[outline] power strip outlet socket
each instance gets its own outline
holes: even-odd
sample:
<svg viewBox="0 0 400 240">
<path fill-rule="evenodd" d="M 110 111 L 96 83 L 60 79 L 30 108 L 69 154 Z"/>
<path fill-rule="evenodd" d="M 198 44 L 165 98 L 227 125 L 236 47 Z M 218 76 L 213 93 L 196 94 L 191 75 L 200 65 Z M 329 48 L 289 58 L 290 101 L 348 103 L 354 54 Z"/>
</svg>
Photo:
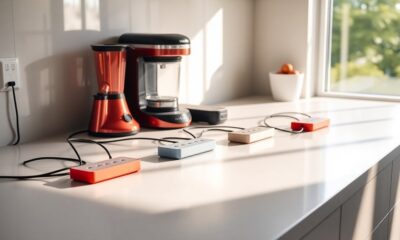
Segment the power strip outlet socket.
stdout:
<svg viewBox="0 0 400 240">
<path fill-rule="evenodd" d="M 15 84 L 14 88 L 18 88 L 20 87 L 19 74 L 19 63 L 17 58 L 0 58 L 0 91 L 7 91 L 12 89 L 8 85 L 9 82 L 15 82 Z"/>
<path fill-rule="evenodd" d="M 124 157 L 120 157 L 94 163 L 90 163 L 83 165 L 75 167 L 70 168 L 70 177 L 75 180 L 92 184 L 111 179 L 132 173 L 140 171 L 140 160 L 132 158 Z"/>
<path fill-rule="evenodd" d="M 216 144 L 215 140 L 199 138 L 195 139 L 194 139 L 178 142 L 180 143 L 175 143 L 171 145 L 159 145 L 158 148 L 158 155 L 161 157 L 173 159 L 182 159 L 191 156 L 206 152 L 211 151 L 215 148 Z"/>
<path fill-rule="evenodd" d="M 254 128 L 249 128 L 242 130 L 232 132 L 228 133 L 228 140 L 232 142 L 242 143 L 247 144 L 273 137 L 275 133 L 275 129 L 271 128 L 261 127 L 252 127 Z"/>
</svg>

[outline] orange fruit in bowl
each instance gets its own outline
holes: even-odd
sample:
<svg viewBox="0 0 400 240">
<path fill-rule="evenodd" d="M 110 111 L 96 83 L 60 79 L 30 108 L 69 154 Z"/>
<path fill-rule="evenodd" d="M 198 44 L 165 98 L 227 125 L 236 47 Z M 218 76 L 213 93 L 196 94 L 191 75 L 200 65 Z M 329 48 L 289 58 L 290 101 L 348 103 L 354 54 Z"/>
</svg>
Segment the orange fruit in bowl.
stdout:
<svg viewBox="0 0 400 240">
<path fill-rule="evenodd" d="M 293 74 L 294 70 L 294 68 L 292 64 L 290 64 L 286 63 L 287 64 L 283 64 L 281 67 L 280 72 L 284 74 Z"/>
</svg>

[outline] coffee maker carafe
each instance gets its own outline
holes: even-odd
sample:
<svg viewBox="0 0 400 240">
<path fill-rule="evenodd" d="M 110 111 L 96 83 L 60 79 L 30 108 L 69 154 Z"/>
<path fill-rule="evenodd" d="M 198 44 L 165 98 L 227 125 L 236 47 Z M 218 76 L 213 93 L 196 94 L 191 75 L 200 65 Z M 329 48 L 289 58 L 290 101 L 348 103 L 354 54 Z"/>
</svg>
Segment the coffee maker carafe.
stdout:
<svg viewBox="0 0 400 240">
<path fill-rule="evenodd" d="M 94 97 L 91 119 L 89 129 L 89 134 L 93 136 L 104 137 L 118 137 L 131 135 L 137 133 L 139 130 L 139 124 L 135 121 L 130 112 L 124 96 L 124 86 L 126 63 L 126 45 L 93 45 L 92 49 L 94 52 L 97 77 L 98 87 L 98 93 Z"/>
<path fill-rule="evenodd" d="M 142 126 L 157 128 L 182 128 L 191 124 L 191 117 L 190 113 L 187 109 L 179 108 L 178 99 L 180 71 L 180 65 L 183 55 L 190 55 L 190 40 L 185 36 L 177 34 L 123 34 L 119 39 L 119 43 L 128 44 L 127 53 L 127 65 L 125 87 L 125 92 L 128 104 L 131 110 Z"/>
</svg>

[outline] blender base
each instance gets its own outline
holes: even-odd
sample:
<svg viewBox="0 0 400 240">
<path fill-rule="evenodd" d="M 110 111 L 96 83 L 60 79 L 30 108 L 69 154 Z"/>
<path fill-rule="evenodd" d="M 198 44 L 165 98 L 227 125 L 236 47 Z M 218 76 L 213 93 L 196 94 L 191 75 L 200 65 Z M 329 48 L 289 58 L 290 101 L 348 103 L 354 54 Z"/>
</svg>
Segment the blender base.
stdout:
<svg viewBox="0 0 400 240">
<path fill-rule="evenodd" d="M 97 132 L 93 132 L 89 131 L 88 134 L 91 136 L 105 138 L 123 137 L 130 136 L 137 134 L 140 131 L 123 132 L 115 133 Z"/>
<path fill-rule="evenodd" d="M 150 128 L 165 129 L 175 129 L 182 128 L 186 127 L 190 125 L 192 120 L 190 112 L 186 109 L 182 109 L 177 111 L 171 112 L 163 112 L 159 113 L 149 112 L 144 109 L 140 109 L 142 110 L 136 114 L 139 116 L 140 125 L 146 127 Z"/>
</svg>

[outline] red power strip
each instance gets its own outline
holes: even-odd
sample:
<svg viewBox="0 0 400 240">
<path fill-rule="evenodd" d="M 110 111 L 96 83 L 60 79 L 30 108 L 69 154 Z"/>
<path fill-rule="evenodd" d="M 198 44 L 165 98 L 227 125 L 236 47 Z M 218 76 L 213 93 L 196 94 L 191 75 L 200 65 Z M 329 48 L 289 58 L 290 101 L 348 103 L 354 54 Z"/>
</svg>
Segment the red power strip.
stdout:
<svg viewBox="0 0 400 240">
<path fill-rule="evenodd" d="M 304 132 L 310 132 L 315 131 L 322 128 L 328 127 L 330 123 L 330 120 L 327 118 L 310 118 L 299 121 L 295 121 L 291 123 L 291 126 L 292 130 L 297 131 L 299 131 L 303 129 Z"/>
<path fill-rule="evenodd" d="M 91 163 L 71 168 L 70 171 L 70 177 L 75 180 L 85 182 L 92 184 L 129 174 L 135 172 L 140 171 L 140 160 L 131 158 L 123 157 L 111 159 L 95 163 Z"/>
</svg>

